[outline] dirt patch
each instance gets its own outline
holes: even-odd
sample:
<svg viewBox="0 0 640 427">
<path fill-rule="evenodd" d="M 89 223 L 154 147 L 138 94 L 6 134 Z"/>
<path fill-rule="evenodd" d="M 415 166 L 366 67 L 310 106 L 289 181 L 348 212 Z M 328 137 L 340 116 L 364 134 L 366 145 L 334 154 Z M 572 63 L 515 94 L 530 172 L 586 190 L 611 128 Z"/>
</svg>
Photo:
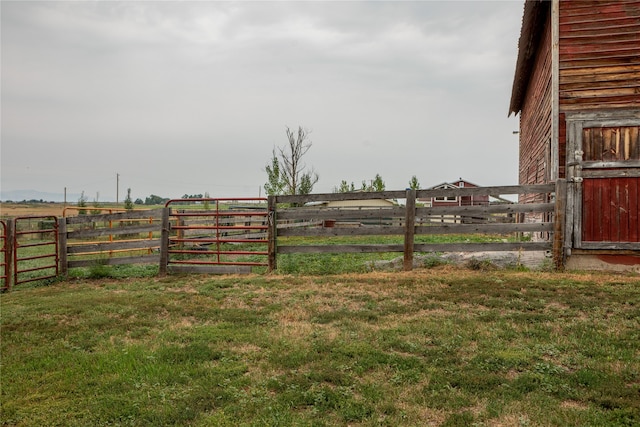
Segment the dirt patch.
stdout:
<svg viewBox="0 0 640 427">
<path fill-rule="evenodd" d="M 7 218 L 30 216 L 47 216 L 64 217 L 77 216 L 79 209 L 75 204 L 71 203 L 14 203 L 0 202 L 0 217 Z M 104 209 L 113 209 L 113 212 L 124 209 L 121 206 L 118 208 L 110 206 L 105 206 L 101 204 L 100 207 Z M 88 214 L 92 209 L 91 202 L 86 208 Z M 104 210 L 100 213 L 110 213 L 110 210 Z"/>
<path fill-rule="evenodd" d="M 533 269 L 543 269 L 550 261 L 547 253 L 543 251 L 535 251 L 524 253 L 513 251 L 496 251 L 492 252 L 455 252 L 440 254 L 430 254 L 415 256 L 413 262 L 413 268 L 420 268 L 440 264 L 446 264 L 471 268 L 477 270 L 487 270 L 522 266 Z M 373 268 L 377 270 L 401 270 L 403 267 L 403 258 L 399 257 L 392 260 L 384 261 L 377 261 L 373 263 Z"/>
</svg>

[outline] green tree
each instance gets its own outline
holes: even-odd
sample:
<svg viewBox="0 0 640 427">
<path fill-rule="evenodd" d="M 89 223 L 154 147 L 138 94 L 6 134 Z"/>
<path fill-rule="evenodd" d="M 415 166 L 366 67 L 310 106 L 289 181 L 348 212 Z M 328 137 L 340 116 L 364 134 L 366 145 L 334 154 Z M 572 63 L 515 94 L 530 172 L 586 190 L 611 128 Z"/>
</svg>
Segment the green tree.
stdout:
<svg viewBox="0 0 640 427">
<path fill-rule="evenodd" d="M 334 187 L 334 193 L 345 193 L 349 192 L 349 185 L 346 180 L 342 180 L 339 186 L 338 187 Z"/>
<path fill-rule="evenodd" d="M 414 174 L 409 182 L 409 188 L 416 190 L 419 190 L 420 188 L 420 184 L 416 176 Z"/>
<path fill-rule="evenodd" d="M 80 198 L 78 200 L 77 206 L 80 208 L 85 208 L 87 205 L 87 198 L 84 193 L 82 190 Z M 86 215 L 87 211 L 86 209 L 79 209 L 78 214 L 81 215 Z"/>
<path fill-rule="evenodd" d="M 298 185 L 298 189 L 297 194 L 310 194 L 313 188 L 314 184 L 313 179 L 314 179 L 311 173 L 305 173 L 300 177 L 300 181 Z"/>
<path fill-rule="evenodd" d="M 90 212 L 92 215 L 96 215 L 101 213 L 99 201 L 99 192 L 96 193 L 96 197 L 94 200 L 92 204 L 93 208 Z"/>
<path fill-rule="evenodd" d="M 281 172 L 280 162 L 276 154 L 274 149 L 272 152 L 271 164 L 266 166 L 265 170 L 267 174 L 268 181 L 265 183 L 264 188 L 267 195 L 275 195 L 282 194 L 286 185 L 284 178 Z"/>
<path fill-rule="evenodd" d="M 384 181 L 379 174 L 376 174 L 375 178 L 368 184 L 366 180 L 362 180 L 360 191 L 369 192 L 380 192 L 385 190 L 386 186 Z M 355 191 L 355 187 L 352 182 L 350 191 Z"/>
<path fill-rule="evenodd" d="M 151 195 L 145 198 L 144 204 L 147 205 L 158 205 L 165 204 L 169 199 L 165 198 L 152 194 Z"/>
<path fill-rule="evenodd" d="M 379 174 L 376 174 L 376 175 L 371 185 L 371 191 L 379 192 L 384 191 L 386 187 L 385 183 Z"/>
<path fill-rule="evenodd" d="M 356 190 L 354 183 L 352 182 L 349 184 L 346 180 L 342 180 L 339 186 L 333 188 L 334 193 L 344 193 L 357 191 Z"/>
<path fill-rule="evenodd" d="M 127 195 L 124 202 L 124 206 L 127 211 L 132 211 L 134 208 L 134 204 L 132 200 L 131 193 L 131 188 L 128 188 L 127 191 Z"/>
</svg>

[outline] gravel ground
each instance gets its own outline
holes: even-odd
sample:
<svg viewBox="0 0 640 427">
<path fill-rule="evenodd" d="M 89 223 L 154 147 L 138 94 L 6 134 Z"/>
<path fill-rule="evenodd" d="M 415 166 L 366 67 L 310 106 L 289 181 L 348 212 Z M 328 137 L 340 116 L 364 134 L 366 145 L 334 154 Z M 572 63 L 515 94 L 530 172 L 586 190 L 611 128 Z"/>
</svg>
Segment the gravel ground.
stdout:
<svg viewBox="0 0 640 427">
<path fill-rule="evenodd" d="M 414 256 L 413 264 L 414 268 L 428 267 L 440 264 L 452 264 L 467 267 L 474 269 L 489 268 L 503 268 L 524 267 L 535 270 L 548 269 L 552 262 L 551 254 L 543 251 L 526 251 L 521 252 L 513 251 L 502 251 L 498 252 L 459 252 L 426 254 Z M 392 260 L 384 261 L 376 261 L 372 267 L 377 270 L 399 270 L 403 268 L 403 258 L 399 257 Z"/>
</svg>

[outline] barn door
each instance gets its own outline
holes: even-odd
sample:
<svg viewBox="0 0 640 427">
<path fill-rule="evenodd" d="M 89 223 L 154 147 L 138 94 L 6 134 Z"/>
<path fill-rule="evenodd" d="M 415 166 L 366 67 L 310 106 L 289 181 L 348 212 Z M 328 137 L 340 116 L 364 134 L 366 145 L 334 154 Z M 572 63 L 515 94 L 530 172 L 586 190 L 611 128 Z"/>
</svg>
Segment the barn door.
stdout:
<svg viewBox="0 0 640 427">
<path fill-rule="evenodd" d="M 604 114 L 599 113 L 567 115 L 568 132 L 567 177 L 573 184 L 572 199 L 568 204 L 572 210 L 572 233 L 573 247 L 581 249 L 640 249 L 640 112 L 627 113 L 630 117 L 618 117 L 613 113 Z"/>
</svg>

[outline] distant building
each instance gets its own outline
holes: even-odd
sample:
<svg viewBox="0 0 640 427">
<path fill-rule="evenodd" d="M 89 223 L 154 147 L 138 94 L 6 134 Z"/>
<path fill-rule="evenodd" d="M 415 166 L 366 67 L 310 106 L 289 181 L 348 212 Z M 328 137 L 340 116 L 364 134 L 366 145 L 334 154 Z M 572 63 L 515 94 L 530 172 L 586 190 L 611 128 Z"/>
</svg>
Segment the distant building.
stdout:
<svg viewBox="0 0 640 427">
<path fill-rule="evenodd" d="M 418 199 L 418 202 L 430 207 L 447 206 L 461 206 L 484 205 L 489 205 L 489 196 L 485 195 L 473 195 L 456 197 L 448 195 L 444 195 L 423 199 Z M 480 186 L 460 178 L 453 182 L 445 182 L 426 189 L 428 190 L 452 189 L 461 188 L 476 188 Z"/>
</svg>

